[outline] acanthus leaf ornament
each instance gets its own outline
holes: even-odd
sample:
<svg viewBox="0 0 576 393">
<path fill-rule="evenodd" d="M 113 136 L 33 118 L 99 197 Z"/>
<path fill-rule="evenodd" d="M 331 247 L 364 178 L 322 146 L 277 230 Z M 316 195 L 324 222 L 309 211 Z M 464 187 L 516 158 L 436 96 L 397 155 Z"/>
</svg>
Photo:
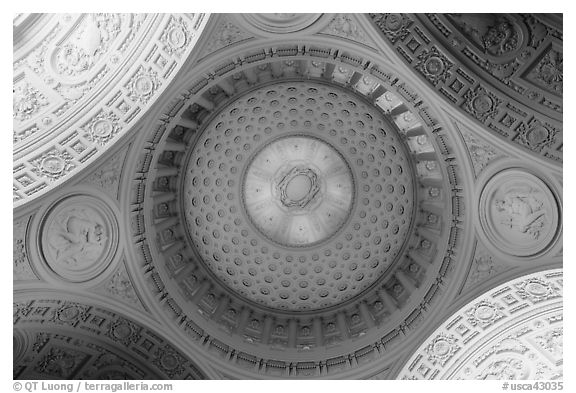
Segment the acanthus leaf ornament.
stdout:
<svg viewBox="0 0 576 393">
<path fill-rule="evenodd" d="M 516 140 L 523 145 L 534 151 L 541 152 L 544 148 L 552 146 L 555 143 L 558 132 L 555 128 L 534 118 L 527 126 L 525 123 L 521 123 L 516 129 L 518 133 Z"/>
<path fill-rule="evenodd" d="M 436 364 L 437 362 L 443 366 L 462 348 L 457 344 L 458 340 L 454 335 L 439 334 L 437 337 L 435 337 L 426 349 L 428 359 L 432 364 Z"/>
<path fill-rule="evenodd" d="M 501 311 L 503 307 L 496 303 L 492 303 L 484 300 L 475 305 L 465 313 L 468 317 L 468 322 L 473 326 L 479 325 L 484 329 L 489 326 L 493 324 L 505 316 Z"/>
<path fill-rule="evenodd" d="M 113 322 L 108 323 L 107 327 L 109 328 L 105 334 L 113 340 L 122 344 L 128 346 L 139 341 L 141 337 L 142 326 L 140 327 L 130 321 L 123 318 L 119 318 Z"/>
<path fill-rule="evenodd" d="M 465 98 L 464 109 L 469 113 L 480 121 L 484 122 L 489 118 L 494 119 L 499 111 L 498 107 L 503 102 L 491 92 L 479 85 L 476 89 L 467 91 L 463 98 Z"/>
<path fill-rule="evenodd" d="M 174 378 L 179 375 L 184 371 L 187 361 L 178 353 L 172 348 L 168 346 L 163 347 L 165 348 L 157 348 L 152 361 L 153 365 L 154 364 L 164 371 L 170 378 Z"/>
<path fill-rule="evenodd" d="M 190 32 L 186 23 L 182 17 L 174 18 L 176 17 L 171 17 L 169 22 L 162 35 L 159 40 L 164 44 L 164 50 L 171 55 L 175 54 L 181 57 L 190 41 Z"/>
<path fill-rule="evenodd" d="M 13 118 L 19 121 L 24 121 L 29 119 L 38 112 L 39 112 L 41 108 L 46 106 L 50 103 L 43 93 L 27 82 L 17 84 L 13 89 Z"/>
<path fill-rule="evenodd" d="M 353 18 L 346 14 L 341 14 L 336 16 L 335 16 L 325 29 L 322 32 L 322 33 L 335 35 L 357 41 L 363 43 L 367 42 L 365 33 L 358 24 Z"/>
<path fill-rule="evenodd" d="M 112 112 L 108 112 L 108 113 L 101 111 L 88 123 L 83 127 L 87 131 L 84 136 L 89 140 L 95 142 L 103 146 L 107 144 L 119 131 L 120 127 L 119 124 L 120 118 Z"/>
<path fill-rule="evenodd" d="M 451 76 L 451 68 L 453 67 L 453 63 L 448 60 L 446 56 L 441 53 L 434 45 L 429 51 L 423 51 L 418 57 L 419 61 L 416 65 L 416 69 L 420 71 L 434 86 L 441 82 L 445 83 Z"/>
<path fill-rule="evenodd" d="M 55 68 L 58 73 L 67 76 L 79 76 L 91 70 L 102 56 L 107 52 L 113 40 L 119 35 L 121 28 L 121 17 L 117 14 L 90 14 L 82 21 L 80 26 L 74 33 L 55 53 Z"/>
<path fill-rule="evenodd" d="M 152 70 L 151 68 L 147 70 L 141 66 L 126 85 L 126 89 L 128 90 L 128 96 L 132 101 L 146 104 L 154 94 L 161 84 L 156 71 Z"/>
<path fill-rule="evenodd" d="M 409 19 L 409 18 L 402 14 L 370 14 L 374 22 L 383 32 L 389 38 L 392 43 L 394 43 L 399 40 L 403 40 L 409 33 L 408 27 L 412 25 L 413 21 Z"/>
<path fill-rule="evenodd" d="M 466 133 L 463 137 L 471 157 L 476 175 L 478 175 L 484 169 L 494 160 L 502 155 L 497 151 L 495 147 L 477 138 L 470 133 Z"/>
<path fill-rule="evenodd" d="M 59 178 L 65 175 L 77 166 L 73 161 L 72 155 L 65 150 L 60 151 L 55 148 L 53 148 L 30 162 L 33 166 L 32 171 L 38 176 L 47 178 L 51 181 L 57 180 Z"/>
</svg>

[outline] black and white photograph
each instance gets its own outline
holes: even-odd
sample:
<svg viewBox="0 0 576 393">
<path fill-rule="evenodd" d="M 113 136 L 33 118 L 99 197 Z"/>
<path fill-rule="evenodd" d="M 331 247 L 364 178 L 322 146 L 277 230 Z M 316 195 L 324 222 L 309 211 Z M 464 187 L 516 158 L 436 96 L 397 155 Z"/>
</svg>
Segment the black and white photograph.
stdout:
<svg viewBox="0 0 576 393">
<path fill-rule="evenodd" d="M 96 391 L 118 386 L 127 391 L 169 388 L 157 382 L 184 381 L 181 392 L 198 389 L 191 380 L 276 380 L 279 387 L 286 380 L 465 380 L 492 387 L 482 391 L 563 390 L 563 13 L 59 13 L 14 13 L 13 17 L 13 201 L 12 378 L 5 391 Z M 373 3 L 374 10 L 385 10 L 388 5 Z M 202 9 L 191 3 L 178 9 Z"/>
</svg>

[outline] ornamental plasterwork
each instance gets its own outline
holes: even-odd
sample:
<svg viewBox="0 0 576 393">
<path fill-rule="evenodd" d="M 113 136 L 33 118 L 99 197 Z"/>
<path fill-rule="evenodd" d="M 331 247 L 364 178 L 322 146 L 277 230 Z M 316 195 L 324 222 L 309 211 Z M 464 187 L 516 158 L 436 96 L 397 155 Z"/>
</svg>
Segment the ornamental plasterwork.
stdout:
<svg viewBox="0 0 576 393">
<path fill-rule="evenodd" d="M 481 233 L 485 235 L 488 242 L 498 250 L 507 255 L 517 257 L 532 257 L 544 253 L 556 240 L 560 225 L 559 207 L 552 191 L 546 183 L 538 177 L 530 172 L 519 168 L 512 168 L 498 173 L 488 181 L 481 193 L 479 208 Z"/>
<path fill-rule="evenodd" d="M 111 196 L 116 199 L 118 196 L 118 191 L 119 183 L 124 162 L 128 148 L 126 148 L 111 156 L 113 157 L 105 162 L 84 180 L 84 182 L 97 186 L 103 189 Z"/>
<path fill-rule="evenodd" d="M 563 90 L 563 52 L 552 48 L 540 61 L 529 74 L 527 78 L 543 86 L 549 90 L 562 96 Z"/>
<path fill-rule="evenodd" d="M 321 28 L 326 23 L 322 20 L 326 19 L 323 14 L 317 13 L 249 13 L 244 14 L 236 14 L 237 20 L 241 22 L 244 27 L 259 36 L 276 37 L 280 35 L 295 34 L 300 34 Z"/>
<path fill-rule="evenodd" d="M 105 307 L 47 298 L 41 300 L 19 301 L 16 297 L 14 305 L 13 320 L 15 336 L 15 359 L 21 359 L 14 363 L 14 378 L 24 379 L 28 378 L 43 379 L 54 377 L 76 379 L 94 379 L 112 377 L 126 379 L 163 379 L 167 378 L 188 379 L 205 379 L 204 373 L 189 359 L 165 340 L 161 333 L 117 313 Z M 87 341 L 83 332 L 91 332 L 99 339 Z M 118 370 L 123 370 L 125 374 L 119 373 Z"/>
<path fill-rule="evenodd" d="M 503 151 L 489 143 L 484 139 L 480 137 L 466 125 L 459 121 L 453 120 L 455 126 L 461 134 L 471 159 L 475 175 L 477 176 L 492 163 L 496 160 L 507 156 Z"/>
<path fill-rule="evenodd" d="M 146 311 L 134 288 L 131 280 L 126 270 L 125 263 L 123 260 L 116 269 L 106 281 L 95 290 L 96 292 L 101 293 L 117 301 L 125 302 L 132 306 L 134 306 L 141 310 Z"/>
<path fill-rule="evenodd" d="M 561 379 L 563 375 L 562 366 L 563 362 L 562 347 L 563 337 L 562 318 L 562 270 L 557 269 L 530 275 L 516 279 L 491 290 L 462 308 L 452 316 L 426 340 L 405 364 L 397 377 L 400 379 Z M 439 341 L 447 344 L 441 347 L 446 362 L 438 362 L 430 352 Z M 460 344 L 459 350 L 455 351 L 456 342 Z"/>
<path fill-rule="evenodd" d="M 140 66 L 137 71 L 128 82 L 125 86 L 128 93 L 127 95 L 133 102 L 138 103 L 146 104 L 160 86 L 161 82 L 159 80 L 157 72 L 150 68 L 147 70 Z"/>
<path fill-rule="evenodd" d="M 333 35 L 352 40 L 364 44 L 374 46 L 368 39 L 364 30 L 358 22 L 354 15 L 348 14 L 337 14 L 330 22 L 327 27 L 323 29 L 320 33 L 325 34 Z"/>
<path fill-rule="evenodd" d="M 45 178 L 52 182 L 68 174 L 68 173 L 77 166 L 73 162 L 73 158 L 71 154 L 65 150 L 61 150 L 54 148 L 31 160 L 32 168 L 32 172 L 36 174 L 38 177 Z"/>
<path fill-rule="evenodd" d="M 193 34 L 190 30 L 187 23 L 182 16 L 171 16 L 167 27 L 159 40 L 165 45 L 164 49 L 169 55 L 176 54 L 180 56 L 184 54 L 187 45 L 192 38 Z"/>
<path fill-rule="evenodd" d="M 469 290 L 473 287 L 487 281 L 508 269 L 509 267 L 492 254 L 481 242 L 477 242 L 475 253 L 471 264 L 469 273 L 463 288 L 463 291 Z"/>
<path fill-rule="evenodd" d="M 49 102 L 45 96 L 39 91 L 28 83 L 23 83 L 15 86 L 13 94 L 13 117 L 21 122 L 29 119 L 39 111 L 42 107 L 47 106 Z"/>
<path fill-rule="evenodd" d="M 38 279 L 31 267 L 28 255 L 28 251 L 26 249 L 26 230 L 31 217 L 25 217 L 14 222 L 13 229 L 13 277 L 14 281 L 32 280 L 36 280 Z"/>
<path fill-rule="evenodd" d="M 117 115 L 112 112 L 104 113 L 106 112 L 100 112 L 88 123 L 83 128 L 85 131 L 84 137 L 90 141 L 98 144 L 104 146 L 119 132 L 119 119 Z"/>
<path fill-rule="evenodd" d="M 194 46 L 209 17 L 204 14 L 161 15 L 151 14 L 59 14 L 49 18 L 38 35 L 44 34 L 32 45 L 20 45 L 14 55 L 14 177 L 27 177 L 27 183 L 15 183 L 14 199 L 16 206 L 51 189 L 97 157 L 142 115 L 176 73 Z M 46 140 L 55 141 L 59 144 L 51 158 L 53 164 L 38 162 L 38 149 L 44 148 Z M 28 39 L 18 35 L 20 31 L 15 29 L 15 41 Z M 121 68 L 131 68 L 133 72 L 119 72 Z M 98 102 L 98 107 L 86 105 L 87 102 Z M 139 46 L 143 41 L 147 45 Z"/>
<path fill-rule="evenodd" d="M 422 57 L 436 47 L 443 53 L 447 61 L 454 65 L 445 79 L 431 78 L 427 72 L 422 75 L 438 93 L 485 126 L 486 131 L 505 138 L 554 162 L 562 162 L 562 101 L 561 92 L 562 70 L 562 57 L 561 53 L 562 33 L 546 25 L 545 20 L 532 15 L 512 14 L 470 14 L 454 15 L 432 14 L 370 14 L 374 24 L 408 65 L 422 74 Z M 548 124 L 546 133 L 539 131 L 533 143 L 527 143 L 519 136 L 527 125 L 533 123 Z M 439 72 L 442 68 L 438 62 L 432 69 Z"/>
<path fill-rule="evenodd" d="M 482 170 L 488 166 L 490 162 L 499 157 L 503 157 L 503 154 L 499 154 L 498 150 L 491 145 L 485 142 L 469 133 L 465 133 L 463 137 L 468 150 L 471 157 L 476 175 L 478 175 Z"/>
<path fill-rule="evenodd" d="M 72 33 L 63 41 L 59 43 L 59 47 L 52 56 L 56 72 L 61 75 L 71 77 L 79 76 L 90 71 L 97 63 L 100 58 L 108 51 L 110 46 L 119 35 L 121 31 L 121 16 L 118 14 L 92 14 L 82 20 Z"/>
<path fill-rule="evenodd" d="M 225 15 L 221 15 L 219 24 L 215 28 L 208 43 L 204 47 L 200 57 L 204 57 L 218 50 L 228 46 L 234 43 L 239 42 L 252 37 L 249 33 L 239 27 L 233 17 Z"/>
<path fill-rule="evenodd" d="M 70 282 L 85 282 L 97 278 L 109 265 L 114 257 L 118 244 L 118 235 L 117 222 L 111 209 L 102 201 L 96 197 L 85 195 L 73 195 L 64 198 L 51 207 L 42 221 L 40 235 L 41 239 L 40 246 L 43 262 L 62 280 Z"/>
</svg>

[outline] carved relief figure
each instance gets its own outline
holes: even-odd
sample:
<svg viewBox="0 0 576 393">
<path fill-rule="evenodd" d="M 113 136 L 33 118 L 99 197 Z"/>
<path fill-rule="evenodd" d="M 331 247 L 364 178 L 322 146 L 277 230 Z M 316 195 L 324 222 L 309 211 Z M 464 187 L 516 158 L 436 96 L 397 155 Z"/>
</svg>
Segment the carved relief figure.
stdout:
<svg viewBox="0 0 576 393">
<path fill-rule="evenodd" d="M 111 41 L 115 39 L 120 32 L 120 28 L 121 20 L 119 15 L 111 14 L 93 14 L 86 18 L 72 37 L 60 50 L 56 52 L 56 66 L 58 73 L 73 76 L 83 73 L 91 69 L 102 55 L 106 52 Z"/>
<path fill-rule="evenodd" d="M 450 15 L 451 21 L 460 28 L 465 35 L 485 52 L 495 56 L 499 56 L 516 50 L 519 46 L 519 36 L 517 30 L 511 21 L 502 15 L 488 14 L 454 14 Z"/>
<path fill-rule="evenodd" d="M 527 191 L 519 189 L 514 189 L 509 191 L 505 194 L 504 199 L 496 199 L 495 206 L 501 217 L 501 224 L 505 225 L 517 232 L 529 234 L 532 238 L 536 239 L 540 236 L 540 232 L 543 228 L 545 224 L 545 216 L 546 212 L 543 209 L 543 202 L 538 199 L 535 195 L 535 191 L 531 189 Z"/>
<path fill-rule="evenodd" d="M 491 380 L 495 379 L 500 380 L 509 380 L 520 379 L 525 376 L 526 372 L 525 367 L 522 360 L 514 358 L 507 358 L 505 359 L 496 361 L 489 364 L 487 368 L 482 371 L 476 378 L 484 380 Z"/>
<path fill-rule="evenodd" d="M 49 229 L 48 241 L 54 250 L 54 258 L 56 263 L 75 266 L 79 264 L 89 264 L 99 258 L 105 248 L 107 239 L 106 233 L 104 225 L 98 217 L 88 209 L 84 209 L 74 208 L 74 209 L 66 211 L 56 217 Z"/>
</svg>

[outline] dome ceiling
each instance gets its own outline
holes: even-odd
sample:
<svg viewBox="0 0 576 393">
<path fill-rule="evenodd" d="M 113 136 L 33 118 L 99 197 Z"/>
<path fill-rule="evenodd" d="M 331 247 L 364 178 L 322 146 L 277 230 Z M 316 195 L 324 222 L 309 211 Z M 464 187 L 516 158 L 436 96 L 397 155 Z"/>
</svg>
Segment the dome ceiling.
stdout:
<svg viewBox="0 0 576 393">
<path fill-rule="evenodd" d="M 268 85 L 246 94 L 221 110 L 207 126 L 191 151 L 185 175 L 182 197 L 188 230 L 198 254 L 220 280 L 240 294 L 269 307 L 284 310 L 301 310 L 320 309 L 340 303 L 367 288 L 393 263 L 409 237 L 414 209 L 414 194 L 411 164 L 396 132 L 377 109 L 339 88 L 306 82 L 288 82 Z"/>
<path fill-rule="evenodd" d="M 263 363 L 267 375 L 282 374 L 294 360 L 301 376 L 335 372 L 350 354 L 364 360 L 384 356 L 399 333 L 414 323 L 435 295 L 451 261 L 445 256 L 457 247 L 459 229 L 451 217 L 459 217 L 464 201 L 458 190 L 459 175 L 448 135 L 442 131 L 430 110 L 415 93 L 408 101 L 399 95 L 411 89 L 390 74 L 384 74 L 396 83 L 365 71 L 363 67 L 296 53 L 289 59 L 267 58 L 223 73 L 187 99 L 179 98 L 170 104 L 170 119 L 162 118 L 161 131 L 153 127 L 135 168 L 130 231 L 135 243 L 135 258 L 145 265 L 147 286 L 156 288 L 168 317 L 182 320 L 181 329 L 199 342 L 210 342 L 213 349 L 233 355 L 233 365 Z M 310 236 L 300 236 L 299 231 L 310 231 Z M 440 158 L 449 154 L 449 163 Z"/>
<path fill-rule="evenodd" d="M 93 364 L 105 353 L 135 367 L 123 377 L 200 378 L 392 378 L 397 375 L 422 377 L 406 363 L 424 343 L 439 355 L 421 366 L 435 368 L 454 342 L 462 348 L 458 328 L 446 325 L 446 317 L 482 293 L 518 276 L 562 265 L 561 113 L 544 102 L 561 103 L 561 86 L 549 65 L 533 66 L 545 60 L 562 35 L 536 26 L 552 21 L 541 17 L 436 15 L 227 14 L 206 16 L 174 15 L 141 17 L 158 35 L 151 45 L 156 48 L 118 59 L 128 71 L 115 95 L 112 71 L 101 80 L 111 89 L 89 91 L 49 126 L 15 143 L 15 193 L 18 197 L 14 230 L 15 314 L 14 340 L 20 365 L 60 356 L 63 351 Z M 102 38 L 87 67 L 88 72 L 103 63 L 112 68 L 118 36 L 106 26 L 138 20 L 135 16 L 82 16 L 48 50 L 54 69 L 67 73 L 75 64 L 71 56 L 93 48 L 80 32 Z M 15 64 L 15 132 L 41 118 L 50 105 L 37 100 L 38 108 L 22 98 L 32 72 L 25 61 Z M 45 299 L 51 317 L 36 317 L 39 304 L 29 290 L 37 286 L 86 293 L 86 302 L 72 302 L 54 290 Z M 15 17 L 15 31 L 24 36 L 64 19 L 22 15 Z M 556 81 L 556 99 L 530 101 L 530 91 L 549 97 L 543 80 Z M 477 326 L 503 310 L 476 305 Z M 149 346 L 154 363 L 145 367 L 131 349 Z M 102 318 L 93 343 L 81 327 Z M 495 66 L 488 70 L 468 60 L 480 53 Z M 32 354 L 30 343 L 42 335 L 51 344 Z M 15 50 L 23 60 L 33 48 L 19 41 Z M 428 335 L 441 325 L 450 331 L 436 340 Z M 72 146 L 89 143 L 90 154 L 72 151 Z M 75 376 L 93 375 L 97 366 L 76 371 Z M 64 118 L 78 126 L 67 127 L 59 140 Z M 36 375 L 37 369 L 28 367 L 20 375 Z M 47 147 L 40 142 L 49 137 L 56 142 Z M 107 161 L 90 164 L 101 153 Z M 497 75 L 514 69 L 505 79 Z"/>
</svg>

